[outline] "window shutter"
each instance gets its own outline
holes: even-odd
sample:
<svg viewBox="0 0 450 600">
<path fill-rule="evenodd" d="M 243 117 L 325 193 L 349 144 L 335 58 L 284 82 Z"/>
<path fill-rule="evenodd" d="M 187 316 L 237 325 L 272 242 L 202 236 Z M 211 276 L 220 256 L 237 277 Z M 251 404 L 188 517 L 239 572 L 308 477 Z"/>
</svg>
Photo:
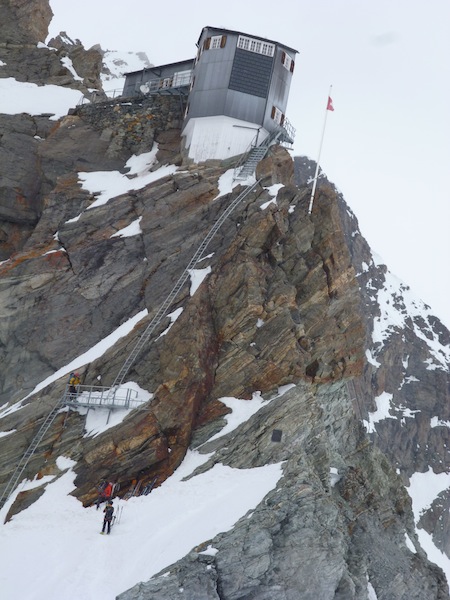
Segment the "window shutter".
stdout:
<svg viewBox="0 0 450 600">
<path fill-rule="evenodd" d="M 283 65 L 285 64 L 286 56 L 286 54 L 283 50 L 281 56 L 281 61 Z"/>
<path fill-rule="evenodd" d="M 295 63 L 292 59 L 290 67 L 290 72 L 293 73 L 294 71 Z"/>
<path fill-rule="evenodd" d="M 203 48 L 204 50 L 208 50 L 210 47 L 211 41 L 211 37 L 209 37 L 204 41 Z"/>
<path fill-rule="evenodd" d="M 227 36 L 225 35 L 223 35 L 221 39 L 220 46 L 222 48 L 224 48 L 226 44 Z"/>
<path fill-rule="evenodd" d="M 272 108 L 271 114 L 271 118 L 274 119 L 275 119 L 275 117 L 276 109 L 274 105 Z"/>
</svg>

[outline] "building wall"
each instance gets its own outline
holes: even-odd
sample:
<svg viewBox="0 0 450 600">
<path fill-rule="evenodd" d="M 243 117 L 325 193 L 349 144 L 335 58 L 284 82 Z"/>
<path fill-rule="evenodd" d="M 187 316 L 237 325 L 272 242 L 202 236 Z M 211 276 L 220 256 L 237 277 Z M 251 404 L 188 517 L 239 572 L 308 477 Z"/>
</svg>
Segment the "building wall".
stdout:
<svg viewBox="0 0 450 600">
<path fill-rule="evenodd" d="M 186 71 L 192 71 L 194 59 L 190 59 L 190 60 L 161 66 L 126 74 L 126 80 L 124 86 L 123 95 L 127 97 L 136 95 L 145 92 L 145 83 L 167 79 L 172 79 L 178 73 Z M 144 86 L 144 87 L 141 91 L 141 86 Z"/>
<path fill-rule="evenodd" d="M 245 121 L 272 131 L 276 129 L 280 120 L 280 115 L 286 113 L 287 104 L 292 74 L 291 70 L 283 65 L 283 57 L 288 56 L 288 67 L 295 57 L 294 52 L 276 43 L 274 55 L 270 56 L 236 47 L 240 33 L 205 27 L 199 40 L 199 52 L 193 72 L 193 85 L 189 95 L 189 109 L 185 117 L 184 127 L 194 118 L 224 115 Z M 222 47 L 205 49 L 205 40 L 221 34 L 226 35 L 226 44 Z M 273 106 L 279 110 L 278 123 L 273 117 Z"/>
<path fill-rule="evenodd" d="M 228 86 L 232 69 L 237 37 L 228 35 L 224 48 L 211 48 L 207 50 L 203 50 L 203 43 L 208 36 L 206 33 L 200 40 L 200 56 L 193 70 L 193 85 L 189 95 L 189 112 L 186 119 L 227 114 L 226 109 Z"/>
<path fill-rule="evenodd" d="M 267 100 L 267 105 L 264 117 L 264 126 L 269 128 L 273 127 L 273 120 L 271 116 L 273 106 L 277 107 L 283 114 L 286 114 L 289 94 L 292 77 L 292 72 L 283 65 L 282 58 L 285 54 L 292 60 L 294 60 L 295 54 L 278 45 L 275 52 L 273 67 L 272 78 Z"/>
<path fill-rule="evenodd" d="M 185 140 L 185 145 L 189 150 L 189 156 L 194 162 L 199 163 L 211 159 L 222 160 L 242 154 L 250 149 L 250 145 L 255 143 L 256 136 L 258 135 L 258 143 L 262 142 L 267 136 L 268 132 L 256 124 L 221 115 L 190 119 L 183 132 Z"/>
</svg>

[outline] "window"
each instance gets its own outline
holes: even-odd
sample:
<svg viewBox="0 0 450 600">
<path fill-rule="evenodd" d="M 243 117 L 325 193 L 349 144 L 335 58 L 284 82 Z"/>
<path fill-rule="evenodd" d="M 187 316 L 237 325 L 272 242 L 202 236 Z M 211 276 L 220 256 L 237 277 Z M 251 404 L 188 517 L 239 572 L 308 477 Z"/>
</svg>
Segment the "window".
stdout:
<svg viewBox="0 0 450 600">
<path fill-rule="evenodd" d="M 277 123 L 281 125 L 283 125 L 285 116 L 284 115 L 281 110 L 274 106 L 272 108 L 271 114 L 271 118 Z"/>
<path fill-rule="evenodd" d="M 203 44 L 203 50 L 216 49 L 224 48 L 226 43 L 227 36 L 225 35 L 217 35 L 219 36 L 214 36 L 206 38 Z"/>
<path fill-rule="evenodd" d="M 237 47 L 241 49 L 265 55 L 266 56 L 273 56 L 275 48 L 274 44 L 272 44 L 244 36 L 240 35 L 238 39 Z"/>
<path fill-rule="evenodd" d="M 283 65 L 288 71 L 293 72 L 294 70 L 294 61 L 287 53 L 283 51 L 281 55 L 281 61 Z"/>
<path fill-rule="evenodd" d="M 172 82 L 173 87 L 185 86 L 190 85 L 191 80 L 192 70 L 186 70 L 184 71 L 176 72 L 173 77 L 173 84 Z"/>
</svg>

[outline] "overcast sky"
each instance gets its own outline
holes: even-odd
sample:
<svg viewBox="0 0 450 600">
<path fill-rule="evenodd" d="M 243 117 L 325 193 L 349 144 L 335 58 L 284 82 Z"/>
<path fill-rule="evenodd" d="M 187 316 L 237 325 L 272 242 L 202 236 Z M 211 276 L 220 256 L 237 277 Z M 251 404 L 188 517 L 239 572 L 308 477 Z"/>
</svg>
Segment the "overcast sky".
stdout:
<svg viewBox="0 0 450 600">
<path fill-rule="evenodd" d="M 65 0 L 49 0 L 55 16 L 50 26 L 51 37 L 64 30 L 71 38 L 78 38 L 88 48 L 97 43 L 109 50 L 144 51 L 154 65 L 195 57 L 197 40 L 203 26 L 209 25 L 233 29 L 279 41 L 299 51 L 286 115 L 297 130 L 295 153 L 317 159 L 329 85 L 333 84 L 332 95 L 335 111 L 328 115 L 321 165 L 328 177 L 335 183 L 358 218 L 362 233 L 374 251 L 382 257 L 390 269 L 414 290 L 450 328 L 450 279 L 448 262 L 450 258 L 450 194 L 447 182 L 450 162 L 450 0 L 288 0 L 284 2 L 229 0 L 220 3 L 202 0 L 159 2 L 144 0 L 79 0 L 69 3 Z"/>
</svg>

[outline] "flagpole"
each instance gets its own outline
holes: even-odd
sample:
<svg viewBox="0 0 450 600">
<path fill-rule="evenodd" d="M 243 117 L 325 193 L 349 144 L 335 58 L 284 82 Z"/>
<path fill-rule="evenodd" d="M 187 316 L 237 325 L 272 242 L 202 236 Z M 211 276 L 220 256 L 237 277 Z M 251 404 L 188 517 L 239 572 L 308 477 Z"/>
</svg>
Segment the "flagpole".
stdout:
<svg viewBox="0 0 450 600">
<path fill-rule="evenodd" d="M 309 216 L 311 214 L 312 210 L 317 183 L 319 169 L 320 167 L 320 160 L 325 131 L 328 111 L 329 109 L 329 104 L 331 97 L 331 93 L 332 85 L 330 85 L 328 96 L 327 103 L 321 138 L 316 166 L 311 195 L 308 211 Z"/>
</svg>

